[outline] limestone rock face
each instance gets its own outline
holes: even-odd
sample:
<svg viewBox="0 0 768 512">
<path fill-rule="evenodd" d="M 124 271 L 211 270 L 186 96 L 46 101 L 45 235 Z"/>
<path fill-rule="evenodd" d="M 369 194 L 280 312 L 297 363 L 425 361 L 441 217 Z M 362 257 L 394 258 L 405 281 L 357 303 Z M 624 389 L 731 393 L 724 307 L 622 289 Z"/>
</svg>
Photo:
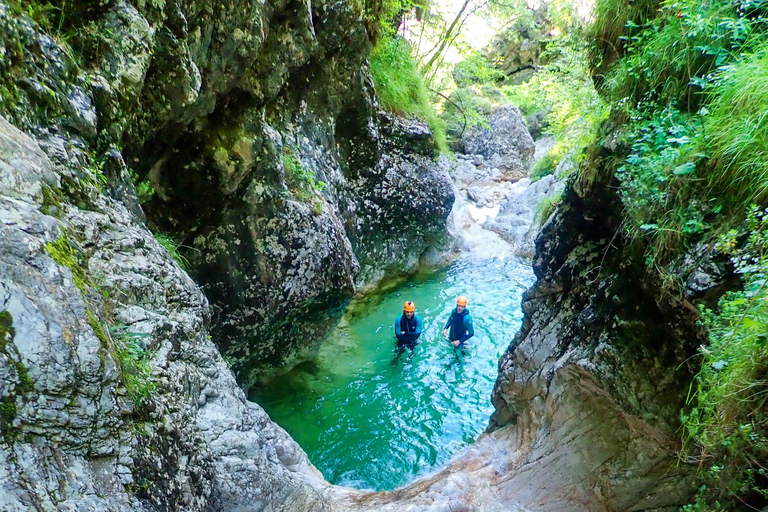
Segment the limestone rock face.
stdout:
<svg viewBox="0 0 768 512">
<path fill-rule="evenodd" d="M 525 183 L 531 181 L 526 178 L 517 183 L 527 185 L 522 192 L 512 195 L 502 204 L 498 215 L 485 221 L 485 228 L 498 233 L 504 240 L 513 245 L 516 254 L 526 257 L 533 258 L 535 254 L 534 237 L 540 224 L 534 225 L 536 218 L 536 210 L 540 201 L 548 197 L 556 197 L 562 191 L 564 184 L 556 180 L 555 175 L 548 175 L 533 183 Z M 548 219 L 540 219 L 542 224 Z"/>
<path fill-rule="evenodd" d="M 61 201 L 55 216 L 44 213 L 62 193 L 51 173 L 61 165 L 50 161 L 34 141 L 0 118 L 0 169 L 14 168 L 16 180 L 3 179 L 0 191 L 0 308 L 3 312 L 3 339 L 0 345 L 0 392 L 2 439 L 0 443 L 0 509 L 4 511 L 45 510 L 143 511 L 166 510 L 172 503 L 175 510 L 262 510 L 253 503 L 276 503 L 279 510 L 315 509 L 330 501 L 315 492 L 305 481 L 323 482 L 299 447 L 255 404 L 248 402 L 207 333 L 209 306 L 201 290 L 122 204 L 101 195 L 85 210 Z M 146 362 L 151 374 L 130 381 L 137 357 Z M 30 182 L 47 188 L 44 194 L 28 193 Z M 141 401 L 136 398 L 137 387 L 153 384 Z"/>
<path fill-rule="evenodd" d="M 390 275 L 413 271 L 424 254 L 449 248 L 445 223 L 454 198 L 446 170 L 435 162 L 431 132 L 421 123 L 391 118 L 379 110 L 366 67 L 370 44 L 359 10 L 345 3 L 278 0 L 269 2 L 196 0 L 191 2 L 109 0 L 65 12 L 62 28 L 77 35 L 71 45 L 79 49 L 78 60 L 17 9 L 0 1 L 0 39 L 10 50 L 2 64 L 3 112 L 18 126 L 38 135 L 43 150 L 68 161 L 61 185 L 69 198 L 80 193 L 78 184 L 83 166 L 98 167 L 108 184 L 106 192 L 155 229 L 171 235 L 190 263 L 190 273 L 205 289 L 211 304 L 212 332 L 237 368 L 242 382 L 249 385 L 271 366 L 289 364 L 312 351 L 354 293 Z M 140 206 L 129 176 L 152 185 L 155 197 Z"/>
<path fill-rule="evenodd" d="M 526 176 L 536 148 L 519 110 L 514 105 L 506 105 L 497 109 L 488 119 L 489 128 L 481 127 L 468 131 L 462 138 L 463 152 L 469 154 L 478 154 L 484 156 L 485 164 L 489 169 L 498 168 L 502 174 L 501 179 L 508 181 L 516 181 Z"/>
<path fill-rule="evenodd" d="M 591 181 L 581 177 L 570 181 L 557 212 L 549 219 L 536 240 L 534 267 L 538 281 L 523 297 L 524 325 L 499 362 L 499 375 L 492 397 L 496 410 L 490 422 L 495 436 L 511 436 L 513 446 L 526 453 L 516 462 L 520 477 L 550 474 L 561 483 L 541 488 L 521 503 L 530 504 L 546 495 L 563 506 L 542 506 L 540 510 L 580 510 L 578 503 L 591 503 L 581 510 L 603 510 L 598 503 L 615 510 L 675 509 L 688 501 L 693 467 L 679 464 L 675 453 L 679 448 L 679 415 L 695 368 L 685 363 L 702 341 L 689 300 L 695 300 L 694 294 L 676 303 L 658 300 L 657 284 L 645 276 L 641 251 L 624 241 L 620 229 L 620 203 L 609 177 L 599 175 Z M 565 497 L 557 487 L 572 485 L 572 493 Z"/>
</svg>

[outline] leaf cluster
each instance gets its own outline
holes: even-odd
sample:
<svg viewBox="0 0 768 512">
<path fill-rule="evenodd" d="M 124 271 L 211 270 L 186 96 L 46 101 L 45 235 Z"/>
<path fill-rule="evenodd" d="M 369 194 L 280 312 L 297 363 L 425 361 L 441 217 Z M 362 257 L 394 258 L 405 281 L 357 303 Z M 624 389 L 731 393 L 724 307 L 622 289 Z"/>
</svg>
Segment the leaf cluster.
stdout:
<svg viewBox="0 0 768 512">
<path fill-rule="evenodd" d="M 287 146 L 283 150 L 281 159 L 285 172 L 287 185 L 292 195 L 301 201 L 312 204 L 314 213 L 319 214 L 322 210 L 322 202 L 319 195 L 325 185 L 324 181 L 317 180 L 313 171 L 302 164 L 295 154 L 294 150 Z"/>
<path fill-rule="evenodd" d="M 768 210 L 753 207 L 748 210 L 746 225 L 749 235 L 745 244 L 736 251 L 738 231 L 730 231 L 722 236 L 718 248 L 729 254 L 737 270 L 744 278 L 744 291 L 727 293 L 720 301 L 716 312 L 702 308 L 702 322 L 709 332 L 709 345 L 700 347 L 702 366 L 696 378 L 697 389 L 689 395 L 690 412 L 681 416 L 686 429 L 685 445 L 688 456 L 705 463 L 696 503 L 689 505 L 686 510 L 730 509 L 732 505 L 758 510 L 768 505 L 768 285 Z"/>
</svg>

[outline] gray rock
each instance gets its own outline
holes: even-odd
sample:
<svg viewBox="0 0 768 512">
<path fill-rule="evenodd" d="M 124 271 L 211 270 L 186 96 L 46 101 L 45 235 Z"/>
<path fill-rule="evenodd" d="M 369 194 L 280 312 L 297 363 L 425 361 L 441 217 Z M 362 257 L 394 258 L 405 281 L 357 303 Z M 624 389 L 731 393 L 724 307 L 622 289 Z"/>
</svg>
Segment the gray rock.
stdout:
<svg viewBox="0 0 768 512">
<path fill-rule="evenodd" d="M 546 219 L 540 219 L 539 223 L 535 223 L 538 205 L 546 198 L 556 199 L 563 190 L 564 184 L 556 180 L 553 175 L 549 175 L 531 184 L 529 179 L 525 178 L 516 184 L 523 190 L 512 195 L 503 203 L 497 216 L 486 221 L 484 227 L 499 234 L 502 238 L 513 246 L 513 251 L 517 254 L 524 257 L 533 258 L 535 248 L 534 241 L 539 229 Z"/>
<path fill-rule="evenodd" d="M 535 148 L 533 141 L 517 108 L 511 105 L 499 107 L 488 119 L 489 128 L 480 127 L 469 131 L 462 137 L 464 152 L 482 155 L 486 166 L 500 168 L 504 180 L 515 181 L 526 176 L 531 163 Z"/>
<path fill-rule="evenodd" d="M 483 191 L 478 187 L 471 187 L 467 189 L 467 195 L 469 199 L 473 201 L 479 206 L 484 206 L 486 203 L 486 197 Z"/>
<path fill-rule="evenodd" d="M 331 502 L 312 487 L 326 485 L 298 446 L 254 404 L 249 403 L 207 334 L 208 303 L 201 291 L 126 208 L 105 196 L 99 199 L 95 209 L 81 210 L 62 200 L 62 221 L 45 215 L 33 195 L 17 193 L 52 165 L 31 139 L 0 119 L 0 162 L 16 171 L 14 180 L 0 179 L 0 308 L 11 329 L 0 350 L 1 385 L 0 402 L 13 405 L 14 417 L 9 419 L 4 405 L 0 446 L 0 510 L 40 510 L 149 511 L 172 504 L 179 510 L 256 510 L 259 502 L 276 510 L 289 510 L 299 502 L 306 510 L 329 509 Z M 155 386 L 140 404 L 132 403 L 123 372 L 133 371 L 119 351 L 126 333 L 135 333 L 147 355 L 150 373 L 146 378 Z"/>
</svg>

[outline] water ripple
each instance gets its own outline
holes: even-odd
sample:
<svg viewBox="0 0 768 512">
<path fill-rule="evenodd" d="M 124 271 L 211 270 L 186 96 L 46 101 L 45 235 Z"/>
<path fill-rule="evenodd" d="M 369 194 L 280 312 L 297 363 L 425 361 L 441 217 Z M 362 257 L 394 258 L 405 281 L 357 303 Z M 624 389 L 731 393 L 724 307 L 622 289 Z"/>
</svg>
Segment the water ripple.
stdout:
<svg viewBox="0 0 768 512">
<path fill-rule="evenodd" d="M 271 384 L 253 391 L 251 398 L 263 406 L 274 420 L 289 432 L 330 482 L 364 489 L 387 490 L 400 486 L 432 470 L 475 439 L 484 429 L 493 410 L 490 400 L 499 358 L 521 323 L 520 299 L 524 288 L 532 283 L 533 275 L 529 265 L 517 259 L 483 260 L 464 258 L 437 272 L 423 276 L 375 298 L 365 297 L 369 307 L 352 306 L 341 327 L 333 332 L 314 361 L 301 365 Z M 393 323 L 405 300 L 413 300 L 424 323 L 424 331 L 411 361 L 404 355 L 394 366 Z M 441 337 L 441 331 L 458 295 L 468 295 L 476 333 L 465 356 L 461 358 Z"/>
</svg>

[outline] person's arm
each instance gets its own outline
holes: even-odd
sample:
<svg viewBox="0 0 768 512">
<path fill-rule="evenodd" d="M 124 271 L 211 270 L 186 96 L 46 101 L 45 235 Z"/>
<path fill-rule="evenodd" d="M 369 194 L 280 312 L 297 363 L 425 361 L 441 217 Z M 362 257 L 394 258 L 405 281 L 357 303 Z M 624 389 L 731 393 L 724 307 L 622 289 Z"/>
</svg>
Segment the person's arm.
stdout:
<svg viewBox="0 0 768 512">
<path fill-rule="evenodd" d="M 421 318 L 417 316 L 416 317 L 416 327 L 415 331 L 411 334 L 411 339 L 415 341 L 419 338 L 422 331 L 423 324 Z"/>
<path fill-rule="evenodd" d="M 472 317 L 468 315 L 464 319 L 464 326 L 466 329 L 466 334 L 459 339 L 460 345 L 462 345 L 468 340 L 474 336 L 474 330 Z"/>
<path fill-rule="evenodd" d="M 402 332 L 401 327 L 401 316 L 398 316 L 395 321 L 394 325 L 394 329 L 395 335 L 399 341 L 400 340 L 405 339 Z"/>
</svg>

